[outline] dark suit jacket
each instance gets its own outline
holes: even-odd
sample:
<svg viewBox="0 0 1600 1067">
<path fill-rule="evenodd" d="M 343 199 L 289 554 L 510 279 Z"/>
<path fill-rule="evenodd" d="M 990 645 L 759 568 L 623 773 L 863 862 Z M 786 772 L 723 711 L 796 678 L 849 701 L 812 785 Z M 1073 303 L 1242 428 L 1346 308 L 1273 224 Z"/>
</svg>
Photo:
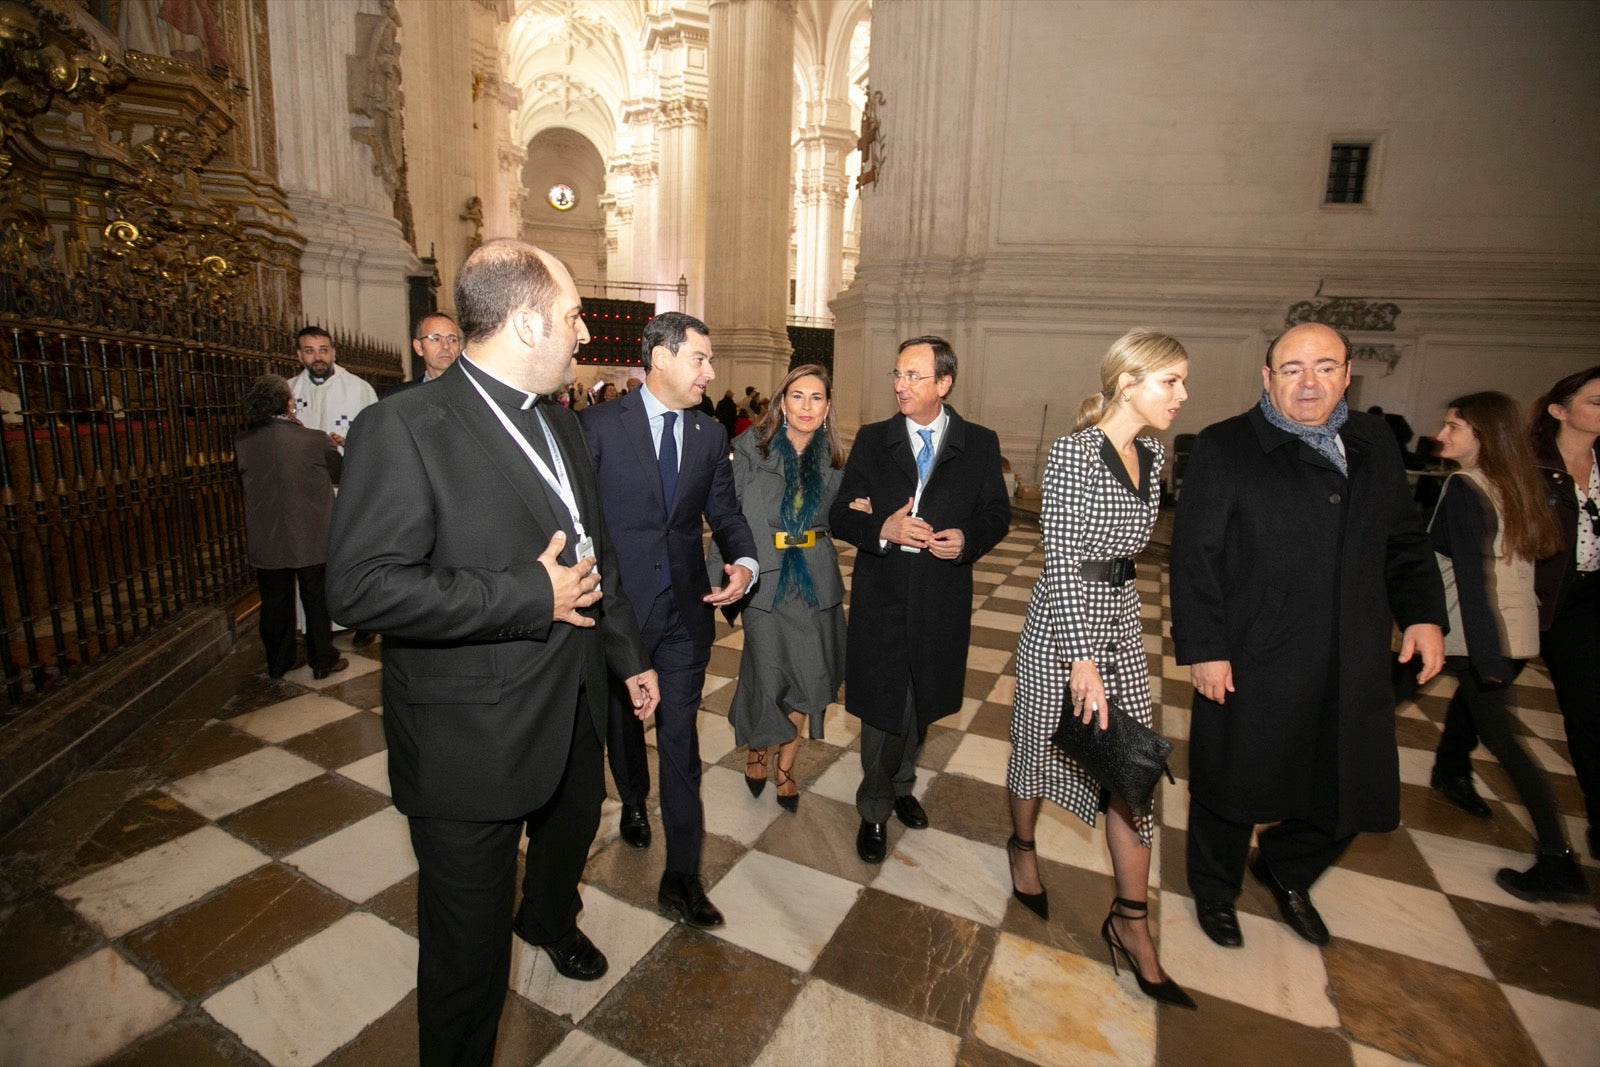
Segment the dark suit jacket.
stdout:
<svg viewBox="0 0 1600 1067">
<path fill-rule="evenodd" d="M 626 678 L 650 668 L 620 581 L 616 554 L 606 536 L 603 512 L 575 417 L 555 404 L 543 408 L 575 487 L 587 533 L 595 539 L 605 596 L 586 613 L 598 621 L 593 629 L 552 622 L 553 596 L 548 573 L 538 559 L 557 528 L 569 534 L 562 562 L 573 562 L 575 542 L 569 517 L 466 377 L 460 360 L 437 381 L 368 408 L 346 443 L 345 472 L 335 512 L 327 581 L 330 610 L 347 625 L 384 634 L 384 717 L 394 801 L 405 814 L 468 820 L 500 820 L 520 817 L 549 799 L 566 765 L 581 687 L 587 686 L 588 726 L 605 738 L 609 673 Z"/>
<path fill-rule="evenodd" d="M 1189 755 L 1191 796 L 1228 820 L 1259 823 L 1299 817 L 1323 824 L 1337 835 L 1393 829 L 1399 818 L 1399 778 L 1393 695 L 1389 675 L 1392 624 L 1446 623 L 1442 581 L 1410 491 L 1394 436 L 1381 417 L 1353 411 L 1340 432 L 1347 453 L 1348 478 L 1323 456 L 1254 409 L 1203 429 L 1196 439 L 1177 510 L 1171 560 L 1172 635 L 1179 664 L 1229 659 L 1236 688 L 1223 706 L 1194 694 Z"/>
<path fill-rule="evenodd" d="M 681 617 L 699 648 L 709 650 L 714 634 L 713 610 L 700 599 L 711 589 L 705 569 L 702 515 L 726 560 L 758 557 L 754 539 L 740 509 L 729 459 L 727 438 L 719 422 L 695 409 L 681 412 L 683 437 L 679 476 L 670 515 L 663 502 L 658 463 L 641 392 L 636 389 L 616 401 L 587 408 L 579 418 L 594 465 L 610 533 L 621 561 L 622 584 L 636 612 L 647 614 L 660 586 L 660 567 L 664 557 L 670 562 L 671 585 Z"/>
<path fill-rule="evenodd" d="M 917 479 L 915 460 L 902 414 L 861 428 L 852 447 L 830 515 L 834 536 L 856 545 L 847 647 L 846 710 L 882 730 L 898 732 L 909 683 L 915 686 L 921 725 L 960 710 L 972 617 L 972 563 L 993 548 L 1008 532 L 1011 512 L 1004 484 L 998 438 L 992 430 L 965 420 L 946 404 L 950 420 L 917 513 L 936 529 L 960 528 L 965 545 L 957 561 L 941 561 L 928 552 L 910 553 L 893 544 L 880 548 L 879 537 L 885 519 L 914 495 Z M 851 509 L 849 503 L 860 496 L 871 499 L 871 515 Z"/>
<path fill-rule="evenodd" d="M 314 566 L 326 562 L 334 497 L 333 486 L 340 480 L 341 456 L 327 434 L 284 419 L 274 419 L 270 424 L 242 431 L 235 443 L 236 463 L 242 478 L 248 557 L 252 566 L 262 569 L 284 569 Z"/>
<path fill-rule="evenodd" d="M 420 376 L 415 378 L 401 382 L 391 387 L 384 392 L 380 399 L 387 399 L 408 392 L 428 381 L 425 377 Z"/>
</svg>

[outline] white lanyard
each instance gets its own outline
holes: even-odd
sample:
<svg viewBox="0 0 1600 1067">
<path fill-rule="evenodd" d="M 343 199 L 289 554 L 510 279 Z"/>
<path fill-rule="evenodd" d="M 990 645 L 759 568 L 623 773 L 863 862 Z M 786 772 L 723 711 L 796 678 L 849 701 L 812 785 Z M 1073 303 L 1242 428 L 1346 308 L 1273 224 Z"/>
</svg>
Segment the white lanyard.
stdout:
<svg viewBox="0 0 1600 1067">
<path fill-rule="evenodd" d="M 519 446 L 539 474 L 559 496 L 569 513 L 580 547 L 586 537 L 575 495 L 568 481 L 560 450 L 542 415 L 537 415 L 556 466 L 554 471 L 533 448 L 524 435 L 469 371 L 463 366 L 466 376 L 508 433 Z M 580 558 L 590 553 L 579 552 Z"/>
</svg>

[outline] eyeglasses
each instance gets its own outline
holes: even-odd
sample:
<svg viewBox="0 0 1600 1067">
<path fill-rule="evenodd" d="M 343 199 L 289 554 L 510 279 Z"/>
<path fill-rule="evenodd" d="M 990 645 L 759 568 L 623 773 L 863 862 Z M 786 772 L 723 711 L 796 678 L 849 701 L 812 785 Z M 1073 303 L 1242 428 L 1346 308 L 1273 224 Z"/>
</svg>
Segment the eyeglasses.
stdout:
<svg viewBox="0 0 1600 1067">
<path fill-rule="evenodd" d="M 904 382 L 913 385 L 921 381 L 935 379 L 937 375 L 923 375 L 913 371 L 902 373 L 897 370 L 890 370 L 889 376 L 894 383 Z"/>
<path fill-rule="evenodd" d="M 1347 361 L 1338 363 L 1320 363 L 1311 368 L 1317 378 L 1325 380 L 1333 377 L 1348 365 Z M 1301 379 L 1307 370 L 1304 366 L 1293 364 L 1281 369 L 1272 369 L 1271 373 L 1279 379 L 1293 382 Z"/>
<path fill-rule="evenodd" d="M 455 334 L 430 333 L 419 338 L 436 344 L 447 343 L 453 346 L 460 344 L 460 337 Z"/>
</svg>

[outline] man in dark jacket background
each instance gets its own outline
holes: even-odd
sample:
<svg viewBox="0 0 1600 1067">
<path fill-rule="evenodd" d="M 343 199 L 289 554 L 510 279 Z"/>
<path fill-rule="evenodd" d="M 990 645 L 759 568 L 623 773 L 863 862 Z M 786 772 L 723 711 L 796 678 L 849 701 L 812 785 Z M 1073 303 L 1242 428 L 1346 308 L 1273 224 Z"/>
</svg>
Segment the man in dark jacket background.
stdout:
<svg viewBox="0 0 1600 1067">
<path fill-rule="evenodd" d="M 1272 894 L 1285 920 L 1296 933 L 1315 944 L 1327 944 L 1329 933 L 1309 898 L 1310 885 L 1343 853 L 1358 832 L 1387 832 L 1399 823 L 1399 776 L 1389 669 L 1392 624 L 1403 628 L 1401 661 L 1420 661 L 1419 682 L 1427 682 L 1442 666 L 1445 611 L 1442 583 L 1414 504 L 1394 436 L 1381 417 L 1349 412 L 1343 398 L 1350 381 L 1349 341 L 1328 326 L 1304 323 L 1287 331 L 1268 347 L 1261 401 L 1249 411 L 1204 429 L 1196 439 L 1176 517 L 1171 568 L 1173 633 L 1177 662 L 1190 665 L 1194 691 L 1189 750 L 1188 878 L 1201 927 L 1212 940 L 1229 948 L 1243 943 L 1235 908 L 1255 824 L 1277 823 L 1259 834 L 1260 853 L 1250 869 Z"/>
</svg>

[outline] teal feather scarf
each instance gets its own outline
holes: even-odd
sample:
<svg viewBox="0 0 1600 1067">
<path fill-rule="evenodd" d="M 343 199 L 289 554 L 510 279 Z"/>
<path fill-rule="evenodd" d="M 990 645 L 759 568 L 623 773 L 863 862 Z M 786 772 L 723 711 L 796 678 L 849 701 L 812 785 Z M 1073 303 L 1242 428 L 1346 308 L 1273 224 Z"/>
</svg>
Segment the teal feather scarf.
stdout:
<svg viewBox="0 0 1600 1067">
<path fill-rule="evenodd" d="M 784 429 L 780 428 L 769 446 L 782 458 L 785 489 L 779 512 L 780 525 L 793 538 L 799 539 L 809 529 L 813 528 L 823 495 L 823 468 L 829 448 L 826 438 L 819 440 L 815 435 L 803 454 L 797 455 Z M 806 604 L 815 607 L 818 603 L 811 575 L 802 548 L 785 548 L 781 556 L 781 568 L 774 594 L 774 605 L 780 603 L 791 588 Z"/>
</svg>

